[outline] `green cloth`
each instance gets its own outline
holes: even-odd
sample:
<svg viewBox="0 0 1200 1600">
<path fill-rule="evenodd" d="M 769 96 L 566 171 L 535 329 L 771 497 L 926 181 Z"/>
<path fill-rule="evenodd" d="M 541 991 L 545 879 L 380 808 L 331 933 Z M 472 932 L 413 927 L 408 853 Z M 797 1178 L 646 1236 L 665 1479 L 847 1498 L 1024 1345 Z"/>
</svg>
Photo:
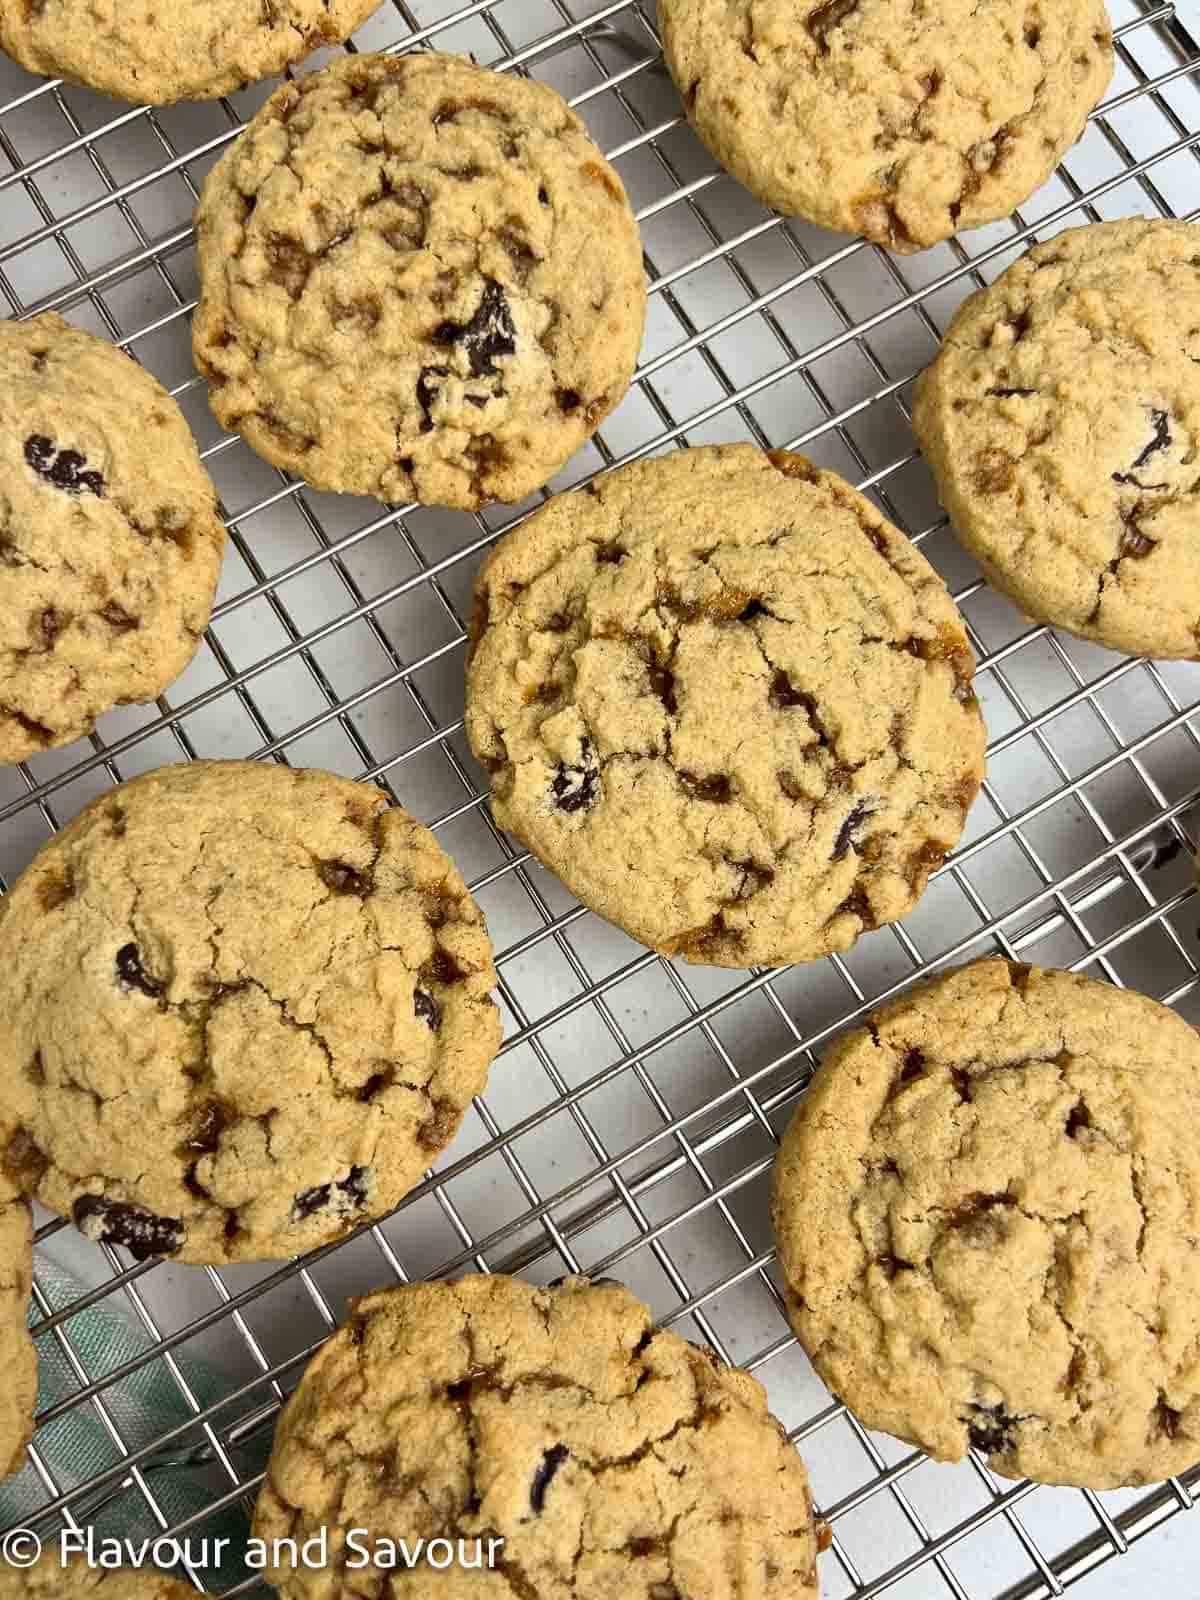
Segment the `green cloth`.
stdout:
<svg viewBox="0 0 1200 1600">
<path fill-rule="evenodd" d="M 86 1400 L 38 1430 L 33 1443 L 61 1492 L 83 1489 L 70 1508 L 77 1524 L 93 1524 L 97 1538 L 154 1539 L 164 1532 L 136 1482 L 122 1486 L 123 1473 L 90 1496 L 83 1487 L 124 1458 L 92 1400 Z M 58 1340 L 64 1334 L 87 1381 L 95 1381 L 154 1347 L 148 1333 L 110 1297 L 37 1338 L 40 1413 L 79 1393 L 83 1384 Z M 140 1463 L 145 1482 L 171 1529 L 235 1487 L 225 1469 L 216 1459 L 199 1425 Z M 129 1453 L 141 1449 L 194 1415 L 165 1359 L 158 1357 L 101 1391 L 98 1398 Z M 225 1560 L 198 1573 L 207 1588 L 222 1591 L 248 1576 L 241 1556 L 249 1530 L 249 1509 L 245 1497 L 193 1525 L 185 1536 L 192 1541 L 230 1540 Z M 58 1514 L 38 1521 L 38 1510 L 52 1498 L 29 1463 L 20 1474 L 0 1484 L 0 1527 L 32 1526 L 46 1544 L 57 1537 L 62 1520 Z M 206 1410 L 233 1387 L 180 1348 L 172 1355 L 199 1408 Z M 39 1253 L 36 1281 L 52 1312 L 69 1307 L 81 1294 L 81 1286 L 54 1261 Z M 243 1480 L 263 1471 L 270 1446 L 269 1427 L 227 1452 Z M 216 1415 L 215 1428 L 223 1431 L 238 1415 L 237 1404 Z M 259 1405 L 265 1396 L 254 1394 L 248 1404 Z M 31 1325 L 42 1318 L 31 1307 Z"/>
</svg>

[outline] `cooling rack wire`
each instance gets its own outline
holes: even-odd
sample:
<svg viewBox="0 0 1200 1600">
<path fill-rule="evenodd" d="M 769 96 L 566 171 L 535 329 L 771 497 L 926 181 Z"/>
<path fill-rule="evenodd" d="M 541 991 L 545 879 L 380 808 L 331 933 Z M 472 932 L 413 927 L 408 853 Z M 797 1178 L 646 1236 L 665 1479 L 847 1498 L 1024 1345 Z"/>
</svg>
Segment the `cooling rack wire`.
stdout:
<svg viewBox="0 0 1200 1600">
<path fill-rule="evenodd" d="M 1200 919 L 1192 858 L 1200 816 L 1200 667 L 1126 659 L 1022 621 L 951 539 L 909 429 L 910 386 L 960 299 L 1059 228 L 1136 213 L 1200 219 L 1200 5 L 1112 0 L 1118 67 L 1109 93 L 1055 176 L 1015 217 L 909 259 L 771 215 L 717 168 L 688 130 L 662 62 L 652 0 L 386 0 L 351 48 L 440 48 L 549 81 L 572 102 L 623 175 L 642 224 L 651 294 L 646 342 L 633 392 L 552 490 L 649 453 L 735 439 L 800 448 L 863 487 L 942 572 L 970 624 L 990 738 L 988 779 L 961 845 L 904 924 L 868 935 L 849 953 L 806 968 L 728 974 L 661 960 L 585 911 L 492 824 L 461 726 L 464 631 L 473 574 L 490 543 L 543 498 L 473 516 L 327 496 L 289 482 L 215 427 L 189 356 L 189 319 L 197 289 L 190 215 L 205 173 L 270 91 L 263 85 L 217 103 L 147 111 L 29 76 L 0 60 L 0 314 L 23 318 L 51 308 L 128 349 L 173 391 L 193 424 L 228 517 L 231 543 L 214 619 L 195 663 L 158 704 L 109 714 L 90 741 L 0 772 L 0 888 L 94 794 L 165 761 L 245 755 L 377 780 L 438 833 L 484 907 L 497 945 L 506 1040 L 488 1087 L 441 1166 L 395 1215 L 344 1243 L 282 1267 L 190 1270 L 83 1243 L 59 1221 L 39 1219 L 35 1305 L 42 1351 L 57 1371 L 7 1522 L 193 1537 L 245 1526 L 278 1405 L 353 1293 L 421 1275 L 503 1269 L 543 1282 L 573 1269 L 622 1277 L 673 1327 L 756 1372 L 807 1461 L 834 1542 L 820 1564 L 825 1596 L 922 1600 L 1127 1595 L 1119 1556 L 1194 1503 L 1200 1469 L 1152 1489 L 1099 1495 L 1016 1484 L 991 1476 L 982 1457 L 951 1469 L 861 1427 L 824 1390 L 791 1337 L 780 1306 L 765 1201 L 772 1152 L 824 1040 L 933 968 L 992 952 L 1091 973 L 1157 996 L 1200 1023 Z M 240 1593 L 257 1581 L 236 1563 L 217 1572 L 187 1568 L 199 1583 Z M 1181 1556 L 1158 1590 L 1169 1600 L 1200 1593 Z"/>
</svg>

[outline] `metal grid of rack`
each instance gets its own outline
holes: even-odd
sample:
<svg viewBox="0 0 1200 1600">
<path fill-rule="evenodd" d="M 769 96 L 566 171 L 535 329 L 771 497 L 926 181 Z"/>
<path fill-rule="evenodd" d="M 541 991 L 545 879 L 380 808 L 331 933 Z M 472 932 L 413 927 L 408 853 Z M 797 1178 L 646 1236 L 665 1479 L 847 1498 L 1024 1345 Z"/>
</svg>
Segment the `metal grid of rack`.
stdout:
<svg viewBox="0 0 1200 1600">
<path fill-rule="evenodd" d="M 978 1458 L 951 1469 L 861 1427 L 822 1388 L 787 1329 L 776 1284 L 764 1194 L 775 1145 L 825 1039 L 930 969 L 991 951 L 1085 971 L 1150 992 L 1200 1022 L 1200 952 L 1192 854 L 1200 775 L 1200 667 L 1125 659 L 1021 620 L 952 540 L 908 428 L 910 386 L 962 296 L 996 276 L 1032 240 L 1082 222 L 1138 213 L 1200 220 L 1200 7 L 1116 0 L 1117 76 L 1079 145 L 1018 216 L 908 259 L 768 214 L 714 164 L 688 130 L 660 55 L 653 0 L 387 0 L 350 48 L 452 50 L 551 82 L 578 108 L 628 184 L 643 229 L 652 301 L 642 361 L 631 396 L 550 490 L 651 452 L 739 438 L 800 448 L 863 487 L 943 573 L 970 623 L 990 736 L 989 777 L 960 846 L 909 919 L 814 967 L 729 974 L 661 960 L 589 914 L 493 824 L 461 729 L 464 626 L 474 571 L 493 540 L 544 498 L 471 516 L 330 497 L 289 482 L 213 425 L 188 350 L 196 283 L 190 214 L 206 171 L 269 92 L 264 85 L 211 105 L 129 109 L 0 63 L 0 314 L 22 318 L 50 308 L 125 347 L 169 386 L 192 422 L 225 507 L 232 539 L 213 622 L 195 663 L 158 705 L 112 712 L 89 741 L 0 772 L 0 889 L 88 798 L 168 760 L 241 756 L 319 766 L 380 782 L 440 835 L 486 910 L 497 946 L 506 1040 L 488 1088 L 441 1166 L 395 1215 L 342 1244 L 281 1268 L 183 1269 L 84 1244 L 62 1222 L 40 1218 L 35 1306 L 43 1365 L 54 1368 L 26 1469 L 0 1501 L 0 1524 L 199 1536 L 245 1525 L 277 1407 L 351 1294 L 410 1277 L 470 1270 L 519 1271 L 541 1282 L 572 1270 L 621 1276 L 671 1325 L 757 1373 L 807 1460 L 834 1541 L 821 1566 L 825 1595 L 972 1599 L 1117 1592 L 1096 1572 L 1192 1502 L 1200 1471 L 1149 1490 L 1096 1495 L 1001 1481 Z M 207 1587 L 247 1589 L 257 1580 L 236 1564 L 219 1572 L 188 1568 Z"/>
</svg>

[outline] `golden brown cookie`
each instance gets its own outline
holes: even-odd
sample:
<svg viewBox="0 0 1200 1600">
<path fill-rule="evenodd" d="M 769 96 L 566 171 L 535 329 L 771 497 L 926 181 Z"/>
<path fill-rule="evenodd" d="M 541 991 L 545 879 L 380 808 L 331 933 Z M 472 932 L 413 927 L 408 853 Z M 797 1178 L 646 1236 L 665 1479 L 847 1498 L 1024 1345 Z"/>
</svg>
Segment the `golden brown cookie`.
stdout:
<svg viewBox="0 0 1200 1600">
<path fill-rule="evenodd" d="M 500 1042 L 499 1015 L 488 993 L 497 981 L 483 916 L 431 834 L 377 789 L 328 774 L 244 761 L 162 768 L 101 796 L 42 850 L 0 905 L 0 1162 L 9 1180 L 96 1239 L 147 1256 L 213 1263 L 284 1258 L 318 1246 L 395 1207 L 454 1136 Z"/>
<path fill-rule="evenodd" d="M 965 229 L 1005 217 L 1046 180 L 1065 151 L 1074 143 L 1113 73 L 1112 39 L 1103 0 L 715 0 L 659 0 L 666 57 L 697 132 L 715 156 L 766 204 L 833 229 L 858 234 L 903 253 L 920 250 Z"/>
<path fill-rule="evenodd" d="M 166 391 L 122 351 L 48 313 L 24 324 L 0 320 L 0 763 L 11 763 L 88 734 L 99 715 L 119 703 L 153 701 L 190 662 L 209 619 L 225 541 L 212 486 L 184 417 Z"/>
<path fill-rule="evenodd" d="M 157 104 L 214 98 L 278 73 L 318 48 L 343 42 L 377 7 L 379 0 L 0 0 L 0 45 L 31 72 L 67 79 L 132 102 Z"/>
<path fill-rule="evenodd" d="M 25 1447 L 32 1435 L 37 1389 L 36 1353 L 27 1329 L 27 1313 L 32 1281 L 32 1227 L 28 1203 L 15 1197 L 0 1172 L 0 1373 L 0 1477 L 19 1470 L 23 1463 Z M 0 1583 L 6 1569 L 0 1560 Z"/>
<path fill-rule="evenodd" d="M 539 82 L 484 70 L 458 57 L 420 52 L 399 57 L 354 56 L 278 91 L 209 176 L 197 216 L 202 290 L 193 332 L 197 363 L 210 379 L 213 411 L 224 426 L 240 431 L 263 457 L 321 488 L 472 509 L 489 500 L 514 501 L 543 486 L 627 392 L 641 340 L 646 300 L 639 234 L 622 183 L 559 94 Z"/>
<path fill-rule="evenodd" d="M 1200 1038 L 1176 1013 L 1140 995 L 1069 973 L 986 959 L 918 986 L 839 1039 L 828 1052 L 783 1141 L 774 1176 L 773 1215 L 792 1324 L 822 1377 L 867 1426 L 900 1435 L 942 1460 L 958 1460 L 971 1445 L 1002 1475 L 1097 1488 L 1152 1483 L 1200 1460 L 1200 1171 L 1194 1135 L 1200 1116 Z"/>
<path fill-rule="evenodd" d="M 817 1539 L 805 1470 L 754 1379 L 652 1323 L 647 1309 L 622 1286 L 571 1278 L 544 1290 L 512 1278 L 474 1276 L 455 1283 L 422 1283 L 369 1295 L 353 1305 L 349 1321 L 317 1354 L 283 1412 L 254 1522 L 254 1536 L 267 1541 L 327 1534 L 329 1564 L 319 1571 L 281 1559 L 265 1574 L 287 1600 L 332 1600 L 348 1594 L 427 1600 L 458 1592 L 500 1597 L 726 1600 L 735 1594 L 743 1600 L 815 1600 Z M 425 1562 L 384 1573 L 362 1565 L 362 1556 L 401 1539 L 483 1543 L 479 1573 L 438 1572 Z"/>
<path fill-rule="evenodd" d="M 0 1562 L 0 1600 L 194 1600 L 197 1591 L 191 1585 L 155 1569 L 110 1568 L 90 1564 L 84 1556 L 61 1563 L 56 1545 L 48 1549 L 32 1567 L 22 1568 Z"/>
<path fill-rule="evenodd" d="M 737 445 L 689 451 L 617 470 L 581 492 L 560 497 L 501 541 L 479 575 L 468 673 L 467 730 L 474 752 L 491 774 L 493 811 L 583 902 L 656 950 L 733 967 L 807 960 L 850 946 L 861 932 L 906 915 L 958 837 L 982 777 L 985 733 L 972 686 L 974 661 L 959 614 L 940 579 L 908 541 L 850 486 L 797 455 Z"/>
<path fill-rule="evenodd" d="M 1030 616 L 1127 653 L 1194 659 L 1200 656 L 1200 227 L 1182 222 L 1134 219 L 1073 229 L 1039 245 L 959 308 L 938 357 L 917 384 L 913 422 L 958 535 L 980 561 L 988 577 Z"/>
</svg>

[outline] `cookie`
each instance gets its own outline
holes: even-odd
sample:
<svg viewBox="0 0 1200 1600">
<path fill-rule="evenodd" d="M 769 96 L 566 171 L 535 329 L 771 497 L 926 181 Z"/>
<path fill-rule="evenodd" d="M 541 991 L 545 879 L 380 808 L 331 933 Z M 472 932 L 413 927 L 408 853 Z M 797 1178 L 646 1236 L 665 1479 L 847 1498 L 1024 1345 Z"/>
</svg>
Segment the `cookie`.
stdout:
<svg viewBox="0 0 1200 1600">
<path fill-rule="evenodd" d="M 934 979 L 881 1009 L 831 1047 L 782 1142 L 773 1182 L 773 1217 L 792 1324 L 821 1376 L 866 1426 L 899 1435 L 941 1460 L 958 1460 L 972 1446 L 1002 1475 L 1098 1489 L 1155 1482 L 1200 1460 L 1200 1167 L 1194 1134 L 1200 1112 L 1200 1038 L 1176 1013 L 1140 995 L 1079 976 L 988 959 Z"/>
<path fill-rule="evenodd" d="M 19 1188 L 73 1221 L 89 1237 L 130 1251 L 205 1263 L 280 1259 L 316 1247 L 393 1208 L 450 1142 L 498 1047 L 501 1024 L 488 992 L 497 982 L 483 916 L 433 835 L 374 788 L 325 773 L 252 763 L 214 762 L 164 768 L 102 795 L 42 850 L 0 905 L 0 1167 Z"/>
<path fill-rule="evenodd" d="M 341 43 L 376 10 L 380 0 L 169 0 L 35 0 L 0 0 L 0 45 L 30 72 L 66 79 L 131 102 L 155 104 L 215 98 L 282 71 L 318 48 Z"/>
<path fill-rule="evenodd" d="M 196 361 L 210 381 L 213 412 L 224 427 L 239 431 L 264 458 L 323 489 L 470 509 L 490 500 L 515 501 L 541 487 L 592 434 L 629 388 L 647 305 L 639 235 L 622 183 L 561 97 L 544 84 L 482 69 L 458 57 L 420 52 L 402 57 L 355 55 L 274 94 L 208 178 L 197 215 L 202 290 L 193 329 Z"/>
<path fill-rule="evenodd" d="M 904 254 L 921 250 L 960 231 L 1005 217 L 1040 187 L 1078 136 L 1113 74 L 1112 39 L 1103 0 L 776 0 L 659 0 L 665 54 L 695 130 L 717 159 L 767 205 L 838 231 L 854 233 Z"/>
<path fill-rule="evenodd" d="M 564 1600 L 569 1596 L 757 1600 L 772 1595 L 815 1600 L 817 1540 L 806 1473 L 754 1378 L 652 1323 L 648 1310 L 623 1286 L 572 1278 L 545 1290 L 513 1278 L 477 1276 L 382 1291 L 357 1301 L 346 1324 L 315 1356 L 281 1416 L 252 1531 L 266 1542 L 328 1532 L 329 1566 L 320 1572 L 282 1562 L 265 1574 L 287 1600 L 395 1593 L 416 1599 L 455 1590 L 453 1581 L 425 1565 L 412 1572 L 342 1571 L 348 1530 L 372 1553 L 378 1539 L 482 1541 L 482 1564 L 496 1542 L 494 1573 L 457 1581 L 485 1592 Z"/>
<path fill-rule="evenodd" d="M 211 484 L 181 411 L 160 385 L 121 351 L 48 313 L 24 324 L 0 320 L 0 763 L 15 763 L 49 747 L 67 744 L 91 731 L 97 717 L 117 704 L 153 700 L 188 665 L 209 619 L 226 537 Z"/>
<path fill-rule="evenodd" d="M 0 1387 L 0 1477 L 18 1471 L 23 1464 L 25 1447 L 32 1435 L 37 1392 L 36 1352 L 27 1328 L 27 1313 L 32 1281 L 32 1230 L 29 1206 L 13 1196 L 0 1175 L 0 1367 L 5 1375 Z M 0 1578 L 6 1568 L 0 1561 Z"/>
<path fill-rule="evenodd" d="M 990 581 L 1032 617 L 1127 653 L 1196 659 L 1200 651 L 1200 228 L 1183 222 L 1134 220 L 1074 228 L 1036 247 L 958 309 L 940 352 L 915 389 L 914 425 L 960 539 L 977 557 Z"/>
<path fill-rule="evenodd" d="M 30 1567 L 26 1569 L 0 1561 L 0 1600 L 59 1600 L 63 1596 L 86 1600 L 194 1600 L 197 1591 L 191 1585 L 154 1569 L 113 1568 L 90 1564 L 82 1557 L 61 1562 L 56 1543 Z"/>
<path fill-rule="evenodd" d="M 974 661 L 959 614 L 939 578 L 905 538 L 844 481 L 795 455 L 738 445 L 685 451 L 618 470 L 580 492 L 558 498 L 500 542 L 479 575 L 468 670 L 467 730 L 474 753 L 491 774 L 493 813 L 589 906 L 658 952 L 733 967 L 809 960 L 850 946 L 861 932 L 906 915 L 958 837 L 983 775 L 984 729 L 972 686 Z"/>
</svg>

